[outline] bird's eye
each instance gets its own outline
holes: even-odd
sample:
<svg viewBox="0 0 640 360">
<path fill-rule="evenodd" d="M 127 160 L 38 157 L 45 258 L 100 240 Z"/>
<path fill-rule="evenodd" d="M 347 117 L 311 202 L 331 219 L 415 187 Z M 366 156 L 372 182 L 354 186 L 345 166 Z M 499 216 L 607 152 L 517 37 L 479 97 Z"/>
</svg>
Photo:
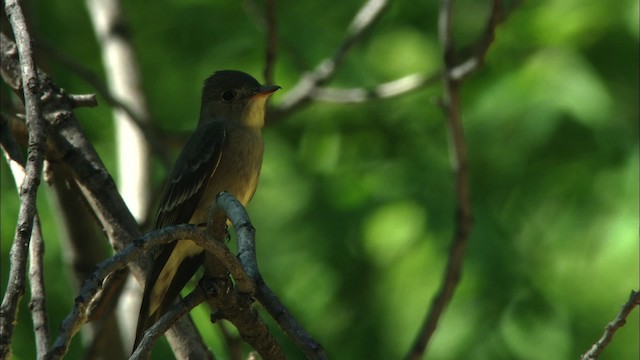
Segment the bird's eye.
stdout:
<svg viewBox="0 0 640 360">
<path fill-rule="evenodd" d="M 222 99 L 227 102 L 231 102 L 234 99 L 236 95 L 235 91 L 231 90 L 227 90 L 222 93 Z"/>
</svg>

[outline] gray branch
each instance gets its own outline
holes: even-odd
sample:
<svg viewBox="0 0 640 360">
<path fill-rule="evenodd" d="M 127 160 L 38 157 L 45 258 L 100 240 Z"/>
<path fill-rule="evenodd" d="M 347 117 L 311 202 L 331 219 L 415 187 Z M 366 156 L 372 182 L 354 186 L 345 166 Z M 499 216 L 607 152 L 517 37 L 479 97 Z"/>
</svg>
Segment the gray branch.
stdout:
<svg viewBox="0 0 640 360">
<path fill-rule="evenodd" d="M 21 75 L 13 82 L 24 84 L 22 88 L 28 131 L 28 152 L 25 170 L 25 177 L 19 185 L 20 205 L 14 239 L 10 252 L 10 265 L 8 285 L 0 307 L 0 358 L 6 358 L 10 357 L 12 339 L 19 302 L 25 291 L 28 251 L 36 213 L 36 198 L 43 168 L 44 156 L 45 129 L 41 115 L 40 91 L 39 80 L 33 58 L 32 40 L 29 34 L 22 10 L 17 0 L 5 0 L 5 11 L 14 33 L 16 41 L 16 46 L 13 51 L 13 55 L 19 58 L 19 65 L 12 67 L 13 72 L 19 69 Z"/>
<path fill-rule="evenodd" d="M 62 164 L 75 181 L 82 195 L 94 213 L 114 249 L 122 249 L 133 239 L 140 237 L 140 232 L 136 223 L 117 190 L 112 178 L 106 169 L 89 141 L 81 129 L 73 111 L 73 107 L 66 94 L 42 71 L 38 71 L 42 95 L 42 114 L 49 130 L 49 140 L 57 155 L 64 160 Z M 177 358 L 205 358 L 208 351 L 195 327 L 185 318 L 181 318 L 181 332 L 170 332 L 176 343 L 188 344 L 180 347 L 182 352 L 176 352 Z M 0 34 L 0 46 L 1 74 L 6 83 L 17 91 L 21 91 L 20 64 L 15 44 L 3 34 Z M 140 284 L 144 281 L 144 271 L 150 264 L 140 259 L 129 265 Z M 10 333 L 2 331 L 2 336 L 11 337 Z"/>
<path fill-rule="evenodd" d="M 279 105 L 271 110 L 268 119 L 271 122 L 276 122 L 310 101 L 315 90 L 329 81 L 333 76 L 338 68 L 342 63 L 350 49 L 370 30 L 383 13 L 388 6 L 388 0 L 368 0 L 354 17 L 347 30 L 346 36 L 338 48 L 334 51 L 333 55 L 324 59 L 311 71 L 302 75 L 300 79 L 293 89 L 285 94 Z"/>
<path fill-rule="evenodd" d="M 628 300 L 622 307 L 615 319 L 606 325 L 604 333 L 600 339 L 583 355 L 581 356 L 581 360 L 594 360 L 598 358 L 601 353 L 612 340 L 614 335 L 617 330 L 626 324 L 626 320 L 630 313 L 636 306 L 640 306 L 640 292 L 634 291 L 632 290 Z"/>
<path fill-rule="evenodd" d="M 31 243 L 29 255 L 29 274 L 31 299 L 29 303 L 29 307 L 32 313 L 32 317 L 36 341 L 36 349 L 39 358 L 42 358 L 48 349 L 49 345 L 49 333 L 46 306 L 45 288 L 43 267 L 44 243 L 38 214 L 36 209 L 34 216 L 33 230 L 31 236 Z M 12 171 L 17 187 L 22 182 L 26 175 L 25 164 L 22 154 L 15 141 L 11 133 L 5 118 L 1 116 L 0 121 L 0 142 L 6 158 Z"/>
<path fill-rule="evenodd" d="M 88 310 L 107 277 L 119 270 L 124 268 L 148 251 L 157 246 L 181 239 L 190 239 L 211 253 L 216 254 L 221 261 L 228 261 L 235 258 L 223 244 L 213 241 L 206 233 L 194 225 L 179 225 L 149 232 L 145 235 L 134 240 L 113 256 L 98 265 L 97 268 L 85 282 L 78 296 L 70 313 L 61 324 L 61 331 L 47 355 L 47 359 L 59 359 L 66 354 L 71 340 L 81 327 L 88 319 Z M 232 274 L 237 277 L 240 284 L 246 284 L 248 279 L 241 274 Z"/>
<path fill-rule="evenodd" d="M 240 202 L 227 192 L 222 192 L 217 196 L 216 206 L 224 210 L 236 230 L 238 246 L 238 256 L 244 270 L 255 283 L 256 289 L 255 298 L 263 305 L 284 331 L 305 355 L 309 359 L 327 359 L 327 355 L 320 344 L 311 337 L 308 333 L 286 308 L 266 284 L 260 273 L 255 252 L 255 230 L 245 209 Z"/>
<path fill-rule="evenodd" d="M 493 0 L 490 18 L 487 22 L 486 31 L 477 41 L 479 45 L 476 54 L 460 66 L 456 62 L 457 56 L 452 31 L 452 16 L 453 0 L 443 0 L 440 11 L 439 22 L 440 42 L 443 48 L 444 78 L 444 92 L 441 104 L 445 113 L 448 125 L 452 156 L 452 165 L 455 182 L 455 208 L 454 221 L 455 227 L 447 262 L 441 283 L 440 288 L 433 299 L 422 325 L 406 358 L 413 360 L 422 359 L 430 340 L 435 332 L 440 318 L 451 301 L 462 275 L 462 267 L 466 248 L 473 223 L 469 181 L 469 171 L 465 138 L 461 113 L 460 86 L 462 80 L 468 75 L 480 67 L 494 38 L 494 32 L 500 20 L 501 0 Z"/>
</svg>

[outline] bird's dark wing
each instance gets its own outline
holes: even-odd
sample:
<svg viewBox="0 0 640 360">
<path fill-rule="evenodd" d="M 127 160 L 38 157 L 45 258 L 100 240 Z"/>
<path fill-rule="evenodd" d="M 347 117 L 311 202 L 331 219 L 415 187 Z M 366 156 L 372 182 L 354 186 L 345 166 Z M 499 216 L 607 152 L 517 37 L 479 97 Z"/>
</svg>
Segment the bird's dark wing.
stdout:
<svg viewBox="0 0 640 360">
<path fill-rule="evenodd" d="M 226 135 L 225 128 L 221 122 L 209 122 L 199 126 L 189 139 L 178 159 L 169 179 L 161 200 L 155 227 L 157 229 L 172 225 L 189 223 L 204 192 L 221 159 L 223 146 Z M 164 246 L 158 257 L 154 261 L 151 272 L 147 278 L 139 316 L 134 345 L 135 350 L 145 330 L 155 323 L 166 311 L 175 300 L 181 290 L 197 270 L 203 261 L 203 253 L 183 257 L 181 249 L 176 253 L 181 255 L 172 257 L 171 264 L 167 264 L 178 243 L 177 241 Z M 172 278 L 166 278 L 158 283 L 159 276 L 167 266 L 177 269 Z M 166 289 L 163 299 L 151 299 L 154 288 Z M 152 301 L 161 304 L 150 314 L 150 308 Z"/>
<path fill-rule="evenodd" d="M 155 228 L 159 229 L 170 225 L 188 223 L 196 208 L 203 192 L 216 168 L 221 158 L 223 145 L 226 134 L 225 128 L 221 122 L 209 122 L 199 126 L 189 139 L 178 159 L 169 179 L 161 199 L 160 206 L 157 216 Z"/>
</svg>

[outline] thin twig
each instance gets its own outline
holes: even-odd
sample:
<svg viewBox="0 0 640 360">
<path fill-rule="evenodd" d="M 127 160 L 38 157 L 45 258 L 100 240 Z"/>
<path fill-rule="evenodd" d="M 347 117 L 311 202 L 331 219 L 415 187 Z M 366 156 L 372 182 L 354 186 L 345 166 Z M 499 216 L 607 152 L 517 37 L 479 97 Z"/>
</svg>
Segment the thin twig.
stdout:
<svg viewBox="0 0 640 360">
<path fill-rule="evenodd" d="M 255 297 L 265 308 L 287 335 L 302 351 L 305 355 L 307 359 L 318 360 L 329 359 L 321 344 L 316 341 L 302 326 L 282 303 L 274 292 L 271 290 L 260 276 L 256 284 L 256 292 Z"/>
<path fill-rule="evenodd" d="M 423 357 L 430 340 L 438 326 L 438 322 L 451 300 L 462 275 L 462 266 L 464 255 L 472 225 L 471 200 L 469 192 L 469 172 L 467 162 L 467 153 L 460 107 L 460 82 L 464 76 L 454 74 L 456 57 L 452 31 L 452 22 L 453 0 L 443 0 L 440 10 L 439 34 L 442 47 L 445 70 L 444 74 L 444 93 L 442 104 L 448 121 L 455 180 L 455 230 L 446 267 L 439 290 L 433 299 L 426 317 L 410 351 L 407 355 L 407 359 L 419 359 Z M 477 59 L 483 59 L 493 39 L 494 29 L 497 24 L 498 12 L 500 8 L 500 0 L 494 0 L 491 15 L 487 25 L 488 29 L 480 40 L 483 45 L 479 49 L 483 52 L 475 54 Z M 466 71 L 471 71 L 477 69 L 479 65 L 476 65 Z M 486 40 L 487 35 L 492 38 Z"/>
<path fill-rule="evenodd" d="M 494 0 L 491 5 L 490 16 L 487 22 L 484 33 L 476 43 L 476 50 L 473 55 L 463 62 L 450 69 L 449 76 L 456 81 L 461 81 L 469 75 L 483 66 L 485 61 L 486 56 L 489 49 L 495 39 L 495 29 L 504 21 L 505 15 L 502 9 L 502 0 Z"/>
<path fill-rule="evenodd" d="M 275 7 L 275 0 L 266 0 L 265 16 L 266 24 L 266 44 L 265 59 L 264 78 L 266 84 L 274 84 L 274 76 L 277 51 L 277 27 Z"/>
<path fill-rule="evenodd" d="M 581 360 L 594 360 L 598 358 L 602 352 L 611 341 L 616 331 L 626 324 L 626 320 L 630 313 L 636 306 L 640 306 L 640 292 L 634 291 L 632 290 L 628 300 L 622 307 L 615 319 L 606 325 L 604 333 L 600 339 L 581 357 Z"/>
<path fill-rule="evenodd" d="M 87 107 L 92 108 L 98 106 L 98 102 L 94 94 L 69 94 L 68 97 L 72 104 L 73 108 Z"/>
<path fill-rule="evenodd" d="M 20 185 L 20 206 L 18 214 L 18 221 L 10 254 L 10 267 L 8 284 L 0 308 L 0 358 L 8 358 L 11 351 L 11 346 L 18 306 L 25 290 L 26 273 L 29 244 L 33 228 L 36 205 L 37 191 L 40 183 L 44 159 L 45 130 L 41 115 L 40 94 L 40 85 L 33 57 L 32 41 L 28 32 L 27 25 L 18 0 L 5 0 L 5 11 L 15 36 L 21 72 L 21 80 L 25 106 L 26 122 L 29 132 L 28 154 L 26 163 L 24 180 Z"/>
<path fill-rule="evenodd" d="M 502 5 L 500 0 L 493 0 L 490 16 L 484 33 L 478 40 L 476 53 L 463 63 L 456 65 L 456 56 L 452 32 L 452 0 L 443 0 L 441 7 L 439 28 L 440 40 L 443 50 L 443 61 L 445 65 L 444 78 L 445 89 L 442 104 L 447 117 L 455 177 L 456 208 L 455 221 L 455 232 L 440 289 L 433 300 L 428 313 L 410 351 L 407 355 L 407 359 L 421 359 L 432 336 L 436 329 L 438 322 L 446 307 L 450 302 L 461 276 L 462 262 L 472 224 L 471 202 L 469 191 L 469 179 L 466 147 L 460 109 L 460 101 L 459 90 L 460 82 L 483 64 L 487 52 L 495 37 L 495 29 L 503 19 L 501 10 Z"/>
<path fill-rule="evenodd" d="M 131 356 L 130 360 L 148 359 L 149 358 L 154 345 L 165 332 L 181 317 L 188 313 L 194 308 L 206 300 L 206 293 L 198 286 L 188 295 L 175 304 L 152 326 L 146 330 L 145 334 L 140 343 Z"/>
<path fill-rule="evenodd" d="M 29 303 L 29 309 L 31 310 L 36 340 L 36 347 L 38 358 L 42 358 L 48 349 L 49 345 L 49 333 L 46 308 L 46 301 L 43 266 L 44 244 L 41 227 L 37 210 L 34 216 L 34 225 L 31 238 L 29 269 L 30 289 L 31 299 Z M 25 166 L 25 162 L 22 154 L 12 135 L 8 126 L 8 122 L 3 115 L 0 119 L 0 142 L 6 158 L 9 164 L 17 186 L 22 183 L 26 175 Z"/>
<path fill-rule="evenodd" d="M 437 83 L 445 71 L 437 71 L 429 75 L 419 74 L 412 74 L 369 88 L 360 87 L 343 89 L 324 87 L 319 84 L 306 89 L 306 99 L 296 99 L 301 102 L 293 107 L 302 106 L 309 100 L 339 103 L 360 103 L 368 101 L 399 96 Z M 453 80 L 460 81 L 483 66 L 487 52 L 495 37 L 495 28 L 505 19 L 501 7 L 500 1 L 493 1 L 490 18 L 485 29 L 485 33 L 476 45 L 476 51 L 464 61 L 449 68 L 449 75 Z M 287 113 L 294 110 L 287 109 L 287 101 L 294 97 L 294 90 L 303 89 L 296 86 L 290 93 L 286 95 L 285 100 L 270 112 L 274 122 L 278 120 Z"/>
<path fill-rule="evenodd" d="M 37 212 L 34 217 L 34 227 L 31 240 L 29 274 L 31 298 L 29 302 L 29 308 L 32 314 L 33 323 L 36 340 L 37 358 L 43 358 L 49 347 L 49 334 L 48 319 L 46 305 L 46 297 L 44 277 L 44 265 L 43 261 L 44 255 L 44 241 L 40 221 Z"/>
<path fill-rule="evenodd" d="M 439 71 L 429 75 L 420 74 L 418 73 L 407 75 L 397 79 L 377 85 L 372 88 L 356 88 L 344 89 L 321 87 L 316 88 L 311 95 L 312 100 L 339 103 L 360 103 L 372 100 L 395 97 L 435 84 L 441 80 L 442 73 Z"/>
<path fill-rule="evenodd" d="M 269 115 L 268 120 L 273 123 L 279 120 L 310 101 L 315 89 L 323 85 L 329 81 L 342 63 L 348 52 L 372 27 L 384 12 L 388 5 L 388 0 L 368 0 L 362 7 L 354 17 L 349 27 L 345 38 L 340 45 L 331 56 L 324 59 L 311 71 L 302 75 L 299 81 L 289 92 L 285 94 L 278 106 L 272 109 Z"/>
</svg>

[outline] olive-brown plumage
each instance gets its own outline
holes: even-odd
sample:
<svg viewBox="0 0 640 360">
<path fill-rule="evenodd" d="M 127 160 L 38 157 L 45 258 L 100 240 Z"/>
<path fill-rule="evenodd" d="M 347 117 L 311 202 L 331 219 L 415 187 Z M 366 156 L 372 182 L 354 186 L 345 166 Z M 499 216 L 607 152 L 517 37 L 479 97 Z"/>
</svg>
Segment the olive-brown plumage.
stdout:
<svg viewBox="0 0 640 360">
<path fill-rule="evenodd" d="M 265 103 L 270 94 L 280 88 L 276 86 L 261 86 L 251 75 L 238 71 L 226 70 L 217 72 L 206 80 L 203 88 L 199 123 L 178 158 L 170 175 L 160 203 L 155 225 L 156 229 L 183 223 L 206 224 L 210 208 L 219 192 L 228 191 L 246 206 L 256 190 L 263 156 L 264 146 L 261 131 L 264 124 Z M 190 240 L 184 239 L 165 245 L 155 260 L 145 285 L 134 345 L 134 351 L 145 331 L 161 317 L 175 300 L 184 286 L 202 264 L 205 251 Z"/>
</svg>

